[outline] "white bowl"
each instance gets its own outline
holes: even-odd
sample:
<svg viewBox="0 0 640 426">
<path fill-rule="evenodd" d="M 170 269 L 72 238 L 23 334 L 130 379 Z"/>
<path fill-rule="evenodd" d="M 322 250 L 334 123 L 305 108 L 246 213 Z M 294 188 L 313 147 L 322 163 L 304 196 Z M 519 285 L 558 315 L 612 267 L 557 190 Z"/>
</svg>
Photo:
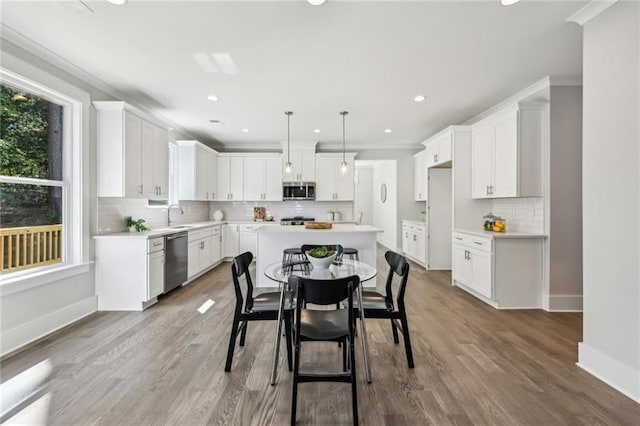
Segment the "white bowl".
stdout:
<svg viewBox="0 0 640 426">
<path fill-rule="evenodd" d="M 224 217 L 224 215 L 222 211 L 220 210 L 216 210 L 213 214 L 213 219 L 216 221 L 222 221 L 222 220 Z"/>
<path fill-rule="evenodd" d="M 331 264 L 332 264 L 336 257 L 336 252 L 333 255 L 322 258 L 318 258 L 311 256 L 309 250 L 305 253 L 307 258 L 312 265 L 314 270 L 319 269 L 328 269 Z"/>
</svg>

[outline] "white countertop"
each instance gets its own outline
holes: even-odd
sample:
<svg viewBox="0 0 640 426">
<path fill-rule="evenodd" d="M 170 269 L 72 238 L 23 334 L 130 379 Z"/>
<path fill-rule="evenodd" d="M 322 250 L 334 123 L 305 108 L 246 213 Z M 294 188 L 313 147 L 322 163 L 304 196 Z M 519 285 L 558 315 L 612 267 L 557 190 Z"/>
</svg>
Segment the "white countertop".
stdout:
<svg viewBox="0 0 640 426">
<path fill-rule="evenodd" d="M 306 229 L 305 226 L 289 226 L 267 227 L 261 227 L 256 231 L 260 233 L 300 233 L 304 232 L 309 233 L 378 233 L 383 232 L 383 230 L 369 225 L 339 224 L 334 224 L 331 229 Z"/>
<path fill-rule="evenodd" d="M 409 223 L 424 226 L 426 226 L 426 222 L 425 221 L 417 220 L 411 220 L 403 219 L 402 222 L 405 223 Z"/>
<path fill-rule="evenodd" d="M 532 238 L 547 238 L 547 236 L 543 234 L 539 234 L 519 232 L 511 232 L 509 231 L 502 233 L 481 230 L 469 229 L 463 229 L 457 228 L 452 230 L 454 232 L 483 237 L 487 237 L 496 239 L 511 238 L 517 239 Z"/>
<path fill-rule="evenodd" d="M 93 238 L 112 238 L 116 237 L 120 238 L 124 237 L 135 238 L 153 238 L 171 234 L 181 232 L 185 232 L 204 228 L 223 224 L 227 222 L 221 221 L 204 221 L 206 222 L 201 222 L 186 224 L 180 224 L 173 227 L 159 228 L 141 232 L 124 232 L 96 235 Z"/>
</svg>

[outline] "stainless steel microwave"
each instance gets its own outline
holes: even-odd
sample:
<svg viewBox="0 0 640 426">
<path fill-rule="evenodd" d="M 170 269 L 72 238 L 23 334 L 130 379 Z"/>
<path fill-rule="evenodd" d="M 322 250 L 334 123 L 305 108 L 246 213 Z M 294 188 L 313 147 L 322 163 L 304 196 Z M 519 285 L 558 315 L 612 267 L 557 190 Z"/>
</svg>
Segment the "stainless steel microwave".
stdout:
<svg viewBox="0 0 640 426">
<path fill-rule="evenodd" d="M 283 201 L 290 200 L 315 200 L 315 182 L 284 182 L 283 185 Z"/>
</svg>

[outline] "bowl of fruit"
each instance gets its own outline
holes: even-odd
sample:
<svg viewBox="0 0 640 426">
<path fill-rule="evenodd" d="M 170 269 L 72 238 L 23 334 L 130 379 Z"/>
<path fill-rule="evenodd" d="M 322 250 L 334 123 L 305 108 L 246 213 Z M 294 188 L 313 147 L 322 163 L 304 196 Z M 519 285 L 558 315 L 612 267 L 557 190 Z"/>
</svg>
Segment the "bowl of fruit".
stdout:
<svg viewBox="0 0 640 426">
<path fill-rule="evenodd" d="M 337 254 L 335 250 L 331 250 L 324 246 L 320 246 L 305 252 L 307 258 L 312 265 L 314 269 L 328 269 L 335 259 Z"/>
</svg>

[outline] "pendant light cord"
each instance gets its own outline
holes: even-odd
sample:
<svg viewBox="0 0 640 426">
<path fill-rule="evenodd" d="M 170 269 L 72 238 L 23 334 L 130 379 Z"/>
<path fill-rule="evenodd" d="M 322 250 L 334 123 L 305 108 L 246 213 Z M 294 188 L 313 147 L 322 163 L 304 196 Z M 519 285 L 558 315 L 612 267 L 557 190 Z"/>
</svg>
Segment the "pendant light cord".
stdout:
<svg viewBox="0 0 640 426">
<path fill-rule="evenodd" d="M 288 129 L 287 138 L 287 162 L 289 165 L 291 164 L 290 159 L 290 116 L 294 113 L 291 111 L 286 111 L 285 113 L 287 116 L 287 131 Z"/>
<path fill-rule="evenodd" d="M 342 115 L 342 119 L 343 123 L 342 122 L 343 132 L 343 164 L 347 163 L 346 162 L 346 141 L 345 143 L 346 138 L 345 133 L 346 135 L 345 128 L 345 118 L 348 113 L 348 111 L 343 111 L 339 114 Z"/>
</svg>

